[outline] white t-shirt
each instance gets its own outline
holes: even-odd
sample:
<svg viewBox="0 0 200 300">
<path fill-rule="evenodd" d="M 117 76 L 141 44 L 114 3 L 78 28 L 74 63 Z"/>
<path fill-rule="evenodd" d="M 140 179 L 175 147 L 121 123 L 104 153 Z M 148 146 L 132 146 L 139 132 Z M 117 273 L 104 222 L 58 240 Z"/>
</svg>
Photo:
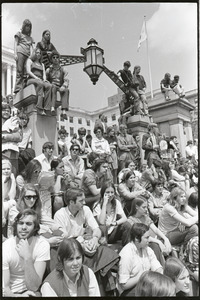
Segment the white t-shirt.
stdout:
<svg viewBox="0 0 200 300">
<path fill-rule="evenodd" d="M 3 243 L 3 271 L 5 270 L 9 270 L 10 272 L 10 287 L 12 292 L 15 293 L 19 293 L 24 291 L 27 290 L 26 284 L 25 283 L 25 279 L 23 267 L 23 261 L 20 257 L 16 249 L 16 237 L 12 237 L 8 239 Z M 33 258 L 34 262 L 38 262 L 41 261 L 41 262 L 50 260 L 50 246 L 48 242 L 46 241 L 44 237 L 40 236 L 34 236 L 32 241 L 31 244 L 34 244 L 33 249 Z"/>
<path fill-rule="evenodd" d="M 142 257 L 140 256 L 136 247 L 134 243 L 133 242 L 129 242 L 128 244 L 123 247 L 119 254 L 120 256 L 118 275 L 118 282 L 117 287 L 120 293 L 122 290 L 120 284 L 125 284 L 131 278 L 137 276 L 137 274 L 141 271 L 146 272 L 144 271 L 152 270 L 150 271 L 155 271 L 162 267 L 160 263 L 157 259 L 155 255 L 153 250 L 149 247 L 142 249 Z"/>
<path fill-rule="evenodd" d="M 116 198 L 116 206 L 115 210 L 113 209 L 109 215 L 107 213 L 106 218 L 106 226 L 108 226 L 108 234 L 112 234 L 111 233 L 115 227 L 116 226 L 110 226 L 111 223 L 116 221 L 117 219 L 116 220 L 117 215 L 123 216 L 124 214 L 124 212 L 121 203 Z M 94 208 L 93 210 L 93 214 L 99 221 L 99 217 L 101 213 L 101 207 L 99 202 Z"/>
</svg>

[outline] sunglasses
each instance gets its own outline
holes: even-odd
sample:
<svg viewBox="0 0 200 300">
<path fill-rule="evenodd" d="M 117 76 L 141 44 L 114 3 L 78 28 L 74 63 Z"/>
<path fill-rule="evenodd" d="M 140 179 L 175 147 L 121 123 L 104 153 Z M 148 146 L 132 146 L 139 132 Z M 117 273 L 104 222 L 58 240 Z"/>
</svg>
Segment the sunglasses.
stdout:
<svg viewBox="0 0 200 300">
<path fill-rule="evenodd" d="M 54 56 L 51 58 L 55 59 L 59 59 L 59 56 Z"/>
<path fill-rule="evenodd" d="M 34 199 L 32 200 L 37 200 L 38 197 L 35 195 L 27 195 L 29 196 L 24 196 L 25 201 L 26 200 L 29 200 Z"/>
<path fill-rule="evenodd" d="M 72 151 L 79 151 L 79 148 L 73 148 Z"/>
</svg>

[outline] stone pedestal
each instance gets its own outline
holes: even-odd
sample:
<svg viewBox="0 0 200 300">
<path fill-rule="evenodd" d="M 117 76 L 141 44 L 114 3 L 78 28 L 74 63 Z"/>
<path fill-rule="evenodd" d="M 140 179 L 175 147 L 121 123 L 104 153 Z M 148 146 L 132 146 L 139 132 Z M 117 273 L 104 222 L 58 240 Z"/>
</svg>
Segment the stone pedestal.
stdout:
<svg viewBox="0 0 200 300">
<path fill-rule="evenodd" d="M 128 118 L 127 126 L 128 128 L 128 133 L 134 136 L 137 135 L 140 137 L 139 145 L 140 147 L 141 164 L 146 164 L 146 160 L 144 160 L 144 150 L 142 150 L 142 139 L 144 134 L 148 132 L 147 128 L 148 124 L 152 122 L 152 118 L 146 117 L 148 116 L 135 115 Z"/>
<path fill-rule="evenodd" d="M 182 156 L 184 157 L 186 156 L 185 151 L 185 147 L 188 140 L 192 139 L 191 115 L 191 111 L 195 108 L 187 99 L 181 99 L 174 96 L 173 100 L 166 101 L 161 93 L 157 93 L 154 97 L 154 99 L 148 101 L 149 111 L 153 118 L 155 123 L 157 123 L 159 131 L 166 134 L 168 136 L 177 136 L 179 144 L 178 146 L 180 150 Z"/>
<path fill-rule="evenodd" d="M 15 96 L 14 101 L 14 106 L 21 110 L 22 106 L 24 110 L 29 116 L 29 120 L 28 127 L 32 129 L 33 147 L 34 151 L 35 149 L 36 156 L 42 153 L 42 145 L 48 141 L 53 143 L 55 148 L 54 151 L 54 155 L 57 155 L 58 151 L 57 140 L 57 116 L 51 116 L 50 110 L 46 116 L 41 115 L 41 111 L 36 110 L 37 97 L 34 85 L 30 85 L 21 91 Z M 59 106 L 58 102 L 56 106 Z"/>
</svg>

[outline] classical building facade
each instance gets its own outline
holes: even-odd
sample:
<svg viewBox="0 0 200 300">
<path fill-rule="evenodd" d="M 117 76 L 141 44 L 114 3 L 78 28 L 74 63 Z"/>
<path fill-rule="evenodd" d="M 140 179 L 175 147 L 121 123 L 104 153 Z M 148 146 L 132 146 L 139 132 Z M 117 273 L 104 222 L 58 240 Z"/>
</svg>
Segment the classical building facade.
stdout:
<svg viewBox="0 0 200 300">
<path fill-rule="evenodd" d="M 16 77 L 16 63 L 14 59 L 14 51 L 11 49 L 7 47 L 3 46 L 2 49 L 2 96 L 4 97 L 9 94 L 11 94 L 13 93 Z"/>
</svg>

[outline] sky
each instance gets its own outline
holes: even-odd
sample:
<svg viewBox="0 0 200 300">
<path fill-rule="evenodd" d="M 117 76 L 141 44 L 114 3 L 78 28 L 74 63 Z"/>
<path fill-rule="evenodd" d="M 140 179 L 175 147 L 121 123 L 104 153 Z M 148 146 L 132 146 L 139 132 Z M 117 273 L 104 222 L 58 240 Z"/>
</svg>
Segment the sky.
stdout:
<svg viewBox="0 0 200 300">
<path fill-rule="evenodd" d="M 197 89 L 197 3 L 161 3 L 157 2 L 147 3 L 71 3 L 16 3 L 2 3 L 2 44 L 13 49 L 15 33 L 20 30 L 24 19 L 29 19 L 32 23 L 32 36 L 37 44 L 41 39 L 43 30 L 49 29 L 51 33 L 51 41 L 61 55 L 81 55 L 80 48 L 86 48 L 89 40 L 93 38 L 98 42 L 98 46 L 104 50 L 105 67 L 117 73 L 123 67 L 123 63 L 128 60 L 131 62 L 131 72 L 136 64 L 141 66 L 141 72 L 147 83 L 147 92 L 150 91 L 150 82 L 148 58 L 149 57 L 153 90 L 159 89 L 161 80 L 166 72 L 180 77 L 180 82 L 186 91 Z M 97 83 L 93 85 L 88 76 L 83 70 L 84 64 L 80 63 L 66 67 L 69 73 L 70 87 L 70 106 L 92 111 L 106 107 L 108 97 L 117 94 L 117 87 L 103 71 Z M 142 26 L 145 15 L 148 39 L 148 56 L 146 42 L 142 43 L 138 53 L 137 48 Z"/>
</svg>

